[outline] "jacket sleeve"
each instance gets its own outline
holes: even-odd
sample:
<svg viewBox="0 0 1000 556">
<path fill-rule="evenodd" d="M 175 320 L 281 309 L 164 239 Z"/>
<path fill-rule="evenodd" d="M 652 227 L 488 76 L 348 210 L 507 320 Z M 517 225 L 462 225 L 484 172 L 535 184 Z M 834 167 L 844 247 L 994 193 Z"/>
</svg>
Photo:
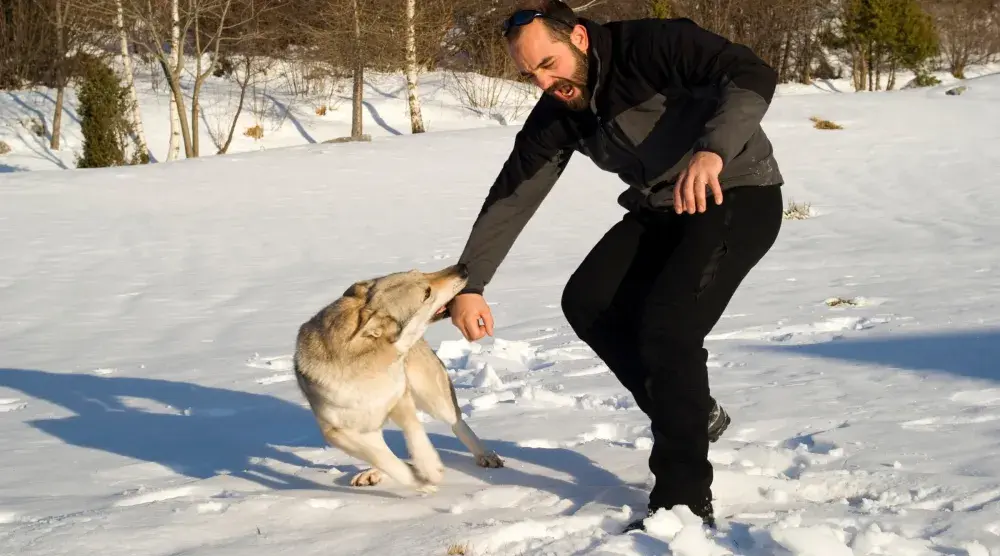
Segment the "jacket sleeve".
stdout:
<svg viewBox="0 0 1000 556">
<path fill-rule="evenodd" d="M 474 224 L 458 262 L 467 265 L 469 273 L 468 283 L 462 293 L 482 293 L 519 235 L 550 191 L 567 165 L 572 152 L 567 143 L 567 136 L 560 120 L 561 108 L 553 105 L 544 95 L 533 109 L 515 138 L 513 148 L 488 193 Z"/>
<path fill-rule="evenodd" d="M 725 166 L 739 153 L 756 131 L 770 105 L 777 83 L 777 73 L 749 48 L 732 42 L 699 26 L 688 18 L 654 20 L 643 41 L 647 48 L 640 49 L 647 64 L 646 71 L 654 84 L 661 86 L 661 90 L 671 86 L 679 86 L 691 90 L 707 87 L 716 87 L 720 95 L 720 103 L 692 148 L 694 152 L 707 151 L 719 154 Z"/>
</svg>

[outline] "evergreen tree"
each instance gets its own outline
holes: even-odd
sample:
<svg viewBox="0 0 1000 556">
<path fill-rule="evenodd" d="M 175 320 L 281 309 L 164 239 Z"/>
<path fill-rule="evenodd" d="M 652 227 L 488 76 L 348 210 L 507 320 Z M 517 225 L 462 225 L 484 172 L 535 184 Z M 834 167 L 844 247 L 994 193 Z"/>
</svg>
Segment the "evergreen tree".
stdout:
<svg viewBox="0 0 1000 556">
<path fill-rule="evenodd" d="M 130 162 L 144 162 L 142 154 L 138 153 L 139 160 L 127 161 L 125 152 L 127 143 L 127 138 L 131 130 L 127 115 L 128 103 L 127 91 L 111 68 L 97 60 L 89 60 L 85 65 L 83 79 L 78 93 L 79 105 L 78 109 L 84 141 L 82 153 L 77 162 L 77 168 L 94 168 L 126 165 Z"/>
</svg>

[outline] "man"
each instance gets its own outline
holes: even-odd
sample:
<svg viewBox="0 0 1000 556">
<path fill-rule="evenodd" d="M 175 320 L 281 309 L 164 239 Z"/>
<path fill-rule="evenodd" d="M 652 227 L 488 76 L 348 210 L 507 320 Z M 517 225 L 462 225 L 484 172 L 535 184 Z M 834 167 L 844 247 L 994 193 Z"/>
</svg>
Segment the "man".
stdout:
<svg viewBox="0 0 1000 556">
<path fill-rule="evenodd" d="M 515 138 L 514 147 L 485 200 L 459 261 L 469 267 L 469 286 L 447 306 L 453 323 L 470 342 L 493 334 L 493 319 L 482 293 L 515 240 L 561 174 L 574 150 L 590 158 L 601 169 L 617 173 L 627 186 L 618 203 L 628 211 L 593 248 L 566 283 L 561 308 L 574 331 L 605 362 L 651 420 L 654 443 L 648 463 L 656 483 L 649 496 L 648 512 L 684 504 L 714 528 L 709 447 L 728 425 L 730 419 L 710 395 L 704 339 L 719 320 L 736 289 L 776 240 L 782 220 L 782 178 L 761 124 L 776 86 L 776 73 L 748 49 L 705 30 L 686 19 L 646 19 L 598 24 L 578 17 L 559 0 L 532 0 L 508 19 L 503 27 L 510 55 L 521 73 L 545 91 Z M 643 527 L 641 518 L 625 530 Z"/>
</svg>

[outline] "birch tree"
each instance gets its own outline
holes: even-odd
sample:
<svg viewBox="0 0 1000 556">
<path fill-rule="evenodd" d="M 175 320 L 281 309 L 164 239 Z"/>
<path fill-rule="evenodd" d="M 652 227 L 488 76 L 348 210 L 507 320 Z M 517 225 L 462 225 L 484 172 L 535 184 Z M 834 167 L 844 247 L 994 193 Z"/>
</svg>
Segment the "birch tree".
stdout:
<svg viewBox="0 0 1000 556">
<path fill-rule="evenodd" d="M 128 34 L 126 30 L 122 0 L 115 0 L 116 16 L 116 29 L 118 36 L 126 89 L 130 106 L 130 116 L 136 151 L 146 160 L 150 159 L 151 155 L 145 135 L 141 112 L 134 81 L 134 71 L 129 46 Z"/>
<path fill-rule="evenodd" d="M 415 134 L 424 132 L 425 130 L 422 117 L 419 98 L 417 92 L 418 85 L 417 78 L 416 16 L 416 0 L 404 0 L 406 7 L 406 38 L 405 61 L 405 71 L 407 83 L 407 93 L 411 127 L 411 132 Z"/>
<path fill-rule="evenodd" d="M 232 0 L 169 0 L 170 11 L 168 20 L 160 11 L 161 4 L 155 4 L 146 0 L 124 0 L 126 12 L 140 22 L 141 29 L 136 39 L 159 61 L 171 93 L 171 133 L 168 160 L 177 159 L 182 144 L 186 158 L 198 157 L 200 153 L 200 96 L 204 83 L 218 66 L 220 48 L 225 44 L 230 46 L 241 41 L 251 41 L 255 36 L 247 31 L 246 23 L 261 14 L 271 4 L 265 0 L 254 0 L 239 2 Z M 181 85 L 185 72 L 185 50 L 195 58 L 190 113 L 186 107 L 186 101 Z M 168 52 L 163 46 L 166 33 L 161 23 L 166 18 L 169 22 L 170 47 Z"/>
</svg>

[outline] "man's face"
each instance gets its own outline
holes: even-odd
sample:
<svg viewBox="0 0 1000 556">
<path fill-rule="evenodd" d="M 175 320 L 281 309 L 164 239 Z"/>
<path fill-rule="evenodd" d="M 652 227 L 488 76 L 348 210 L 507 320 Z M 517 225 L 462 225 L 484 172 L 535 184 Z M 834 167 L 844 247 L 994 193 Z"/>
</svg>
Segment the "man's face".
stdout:
<svg viewBox="0 0 1000 556">
<path fill-rule="evenodd" d="M 508 51 L 521 74 L 528 78 L 546 93 L 561 101 L 573 110 L 585 110 L 590 102 L 590 92 L 586 86 L 589 62 L 586 54 L 588 39 L 585 29 L 578 25 L 570 36 L 570 44 L 557 40 L 540 20 L 536 19 L 523 28 L 519 37 L 508 45 Z"/>
</svg>

